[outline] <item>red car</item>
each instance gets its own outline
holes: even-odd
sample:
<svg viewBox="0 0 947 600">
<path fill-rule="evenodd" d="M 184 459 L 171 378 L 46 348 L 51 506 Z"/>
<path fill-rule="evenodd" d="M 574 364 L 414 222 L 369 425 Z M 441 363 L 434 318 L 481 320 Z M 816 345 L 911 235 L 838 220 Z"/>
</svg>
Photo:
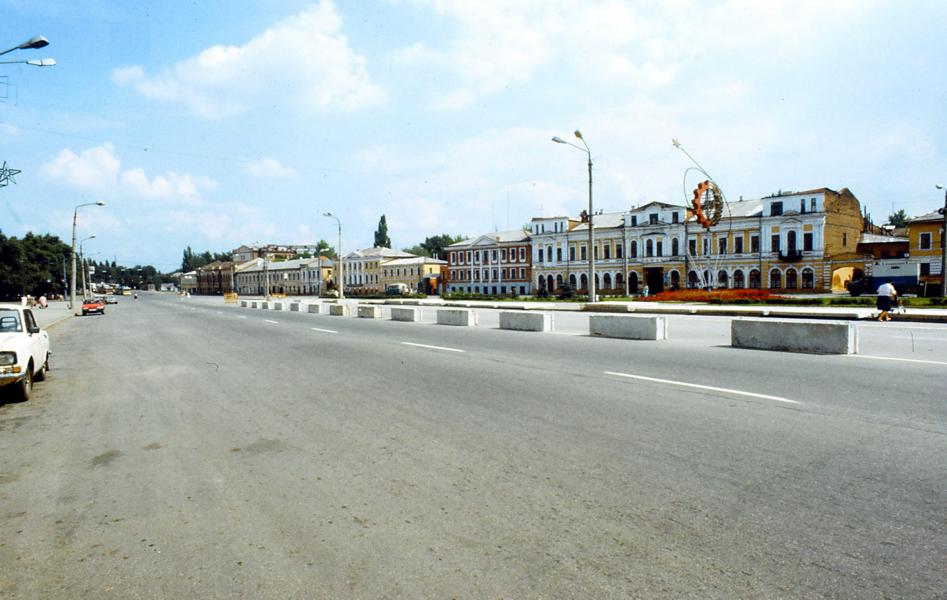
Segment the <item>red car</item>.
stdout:
<svg viewBox="0 0 947 600">
<path fill-rule="evenodd" d="M 87 315 L 91 313 L 95 313 L 104 314 L 105 308 L 105 303 L 101 299 L 93 298 L 83 300 L 82 309 L 82 314 Z"/>
</svg>

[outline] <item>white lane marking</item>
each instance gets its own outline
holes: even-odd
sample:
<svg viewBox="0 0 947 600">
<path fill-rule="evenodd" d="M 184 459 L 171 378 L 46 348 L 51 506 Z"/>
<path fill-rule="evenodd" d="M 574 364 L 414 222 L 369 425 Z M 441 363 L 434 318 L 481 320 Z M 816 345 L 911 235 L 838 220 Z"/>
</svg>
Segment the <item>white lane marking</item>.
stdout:
<svg viewBox="0 0 947 600">
<path fill-rule="evenodd" d="M 463 353 L 465 352 L 465 350 L 446 347 L 431 345 L 417 343 L 407 342 L 402 341 L 401 344 L 416 347 L 439 350 L 452 352 Z"/>
<path fill-rule="evenodd" d="M 727 393 L 771 400 L 787 403 L 799 405 L 801 402 L 781 397 L 730 389 L 662 379 L 630 374 L 617 372 L 605 371 L 604 374 L 672 385 Z"/>
<path fill-rule="evenodd" d="M 215 311 L 216 314 L 223 314 L 223 312 L 221 311 Z"/>
<path fill-rule="evenodd" d="M 893 336 L 889 339 L 909 340 L 924 341 L 947 341 L 947 338 L 937 337 L 928 337 L 917 335 L 919 336 Z"/>
<path fill-rule="evenodd" d="M 333 334 L 337 334 L 339 332 L 338 331 L 327 329 L 318 328 L 312 327 L 313 328 L 309 328 L 314 331 Z"/>
<path fill-rule="evenodd" d="M 238 315 L 238 318 L 246 319 L 248 317 L 245 315 Z"/>
<path fill-rule="evenodd" d="M 886 329 L 920 331 L 937 331 L 942 332 L 947 331 L 947 328 L 943 327 L 915 326 L 897 323 L 895 324 L 883 324 L 875 322 L 863 322 L 858 324 L 858 327 L 872 329 L 884 330 Z"/>
<path fill-rule="evenodd" d="M 876 356 L 871 355 L 853 354 L 854 355 L 847 355 L 852 358 L 861 358 L 879 360 L 886 360 L 904 362 L 939 365 L 947 365 L 947 362 L 929 360 L 892 357 Z"/>
<path fill-rule="evenodd" d="M 274 324 L 278 324 L 278 321 L 266 319 L 264 321 L 268 323 Z"/>
</svg>

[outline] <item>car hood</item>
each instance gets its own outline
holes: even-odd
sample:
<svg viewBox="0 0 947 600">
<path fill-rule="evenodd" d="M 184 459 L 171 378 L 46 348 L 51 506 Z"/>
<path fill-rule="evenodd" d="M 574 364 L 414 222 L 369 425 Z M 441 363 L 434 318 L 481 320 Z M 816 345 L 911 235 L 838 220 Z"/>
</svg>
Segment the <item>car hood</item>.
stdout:
<svg viewBox="0 0 947 600">
<path fill-rule="evenodd" d="M 0 333 L 0 350 L 12 350 L 16 345 L 16 340 L 24 336 L 24 333 Z"/>
</svg>

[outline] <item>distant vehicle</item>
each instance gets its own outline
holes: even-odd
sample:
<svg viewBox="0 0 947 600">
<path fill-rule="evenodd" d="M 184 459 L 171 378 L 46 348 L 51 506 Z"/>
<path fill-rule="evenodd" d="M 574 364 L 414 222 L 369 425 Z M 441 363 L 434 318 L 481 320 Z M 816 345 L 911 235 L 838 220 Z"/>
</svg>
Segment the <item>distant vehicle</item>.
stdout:
<svg viewBox="0 0 947 600">
<path fill-rule="evenodd" d="M 106 296 L 105 301 L 106 304 L 117 304 L 118 302 L 117 298 L 112 295 L 108 295 L 110 296 Z"/>
<path fill-rule="evenodd" d="M 872 266 L 871 275 L 854 279 L 846 283 L 846 288 L 851 296 L 874 295 L 879 286 L 889 281 L 894 285 L 899 294 L 916 293 L 920 290 L 920 265 L 916 263 L 901 262 L 896 264 L 876 264 Z"/>
<path fill-rule="evenodd" d="M 82 308 L 82 315 L 87 315 L 93 313 L 104 314 L 105 310 L 105 302 L 97 298 L 90 298 L 83 301 Z"/>
<path fill-rule="evenodd" d="M 408 291 L 408 286 L 403 283 L 395 283 L 387 286 L 386 290 L 386 294 L 391 296 L 400 295 L 405 295 Z"/>
<path fill-rule="evenodd" d="M 45 380 L 49 364 L 50 348 L 48 334 L 38 326 L 30 309 L 17 304 L 0 304 L 0 388 L 9 388 L 17 399 L 23 401 L 29 400 L 32 392 L 33 382 Z"/>
</svg>

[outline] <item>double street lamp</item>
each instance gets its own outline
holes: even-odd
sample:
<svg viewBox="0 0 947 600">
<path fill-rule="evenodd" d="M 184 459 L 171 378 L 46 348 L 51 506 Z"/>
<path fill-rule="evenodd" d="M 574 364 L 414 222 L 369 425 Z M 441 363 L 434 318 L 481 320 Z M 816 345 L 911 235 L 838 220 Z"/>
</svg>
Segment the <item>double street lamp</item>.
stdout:
<svg viewBox="0 0 947 600">
<path fill-rule="evenodd" d="M 70 281 L 70 295 L 69 306 L 70 310 L 75 310 L 76 274 L 77 263 L 76 256 L 76 226 L 78 209 L 87 206 L 106 206 L 104 201 L 85 203 L 75 206 L 74 211 L 72 229 L 71 260 L 72 267 Z"/>
<path fill-rule="evenodd" d="M 595 274 L 594 251 L 593 208 L 593 188 L 591 152 L 580 131 L 576 130 L 574 136 L 582 142 L 582 146 L 580 146 L 557 137 L 553 137 L 552 141 L 559 144 L 565 144 L 575 148 L 586 153 L 587 157 L 588 177 L 588 250 L 587 254 L 588 260 L 588 284 L 589 300 L 592 302 L 597 302 Z"/>
<path fill-rule="evenodd" d="M 331 212 L 325 212 L 323 216 L 335 219 L 338 225 L 338 249 L 337 253 L 338 263 L 338 267 L 336 277 L 338 291 L 340 300 L 344 299 L 344 262 L 342 248 L 342 227 L 341 222 L 338 217 Z"/>
<path fill-rule="evenodd" d="M 28 40 L 12 48 L 0 52 L 0 56 L 7 54 L 16 50 L 33 49 L 40 49 L 50 44 L 44 36 L 34 36 Z M 41 67 L 54 66 L 56 63 L 55 59 L 48 58 L 44 59 L 17 60 L 11 61 L 0 61 L 0 64 L 26 64 Z"/>
</svg>

